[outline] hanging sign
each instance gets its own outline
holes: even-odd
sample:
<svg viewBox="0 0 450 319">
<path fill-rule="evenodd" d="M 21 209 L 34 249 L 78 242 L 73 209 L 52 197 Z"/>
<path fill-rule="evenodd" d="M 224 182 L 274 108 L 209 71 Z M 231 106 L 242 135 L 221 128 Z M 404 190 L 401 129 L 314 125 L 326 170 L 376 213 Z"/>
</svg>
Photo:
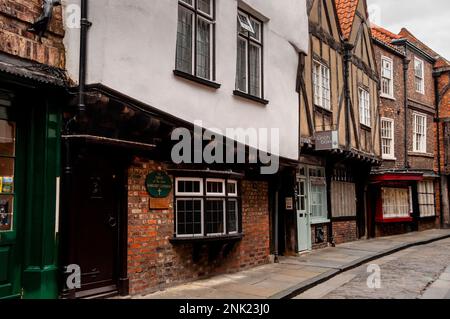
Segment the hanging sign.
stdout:
<svg viewBox="0 0 450 319">
<path fill-rule="evenodd" d="M 339 147 L 338 135 L 338 131 L 325 131 L 323 132 L 317 132 L 315 135 L 316 151 L 322 151 L 338 149 Z"/>
<path fill-rule="evenodd" d="M 151 197 L 156 198 L 164 198 L 168 197 L 172 190 L 172 182 L 170 177 L 167 173 L 160 171 L 156 171 L 149 174 L 146 179 L 146 186 L 147 190 Z"/>
</svg>

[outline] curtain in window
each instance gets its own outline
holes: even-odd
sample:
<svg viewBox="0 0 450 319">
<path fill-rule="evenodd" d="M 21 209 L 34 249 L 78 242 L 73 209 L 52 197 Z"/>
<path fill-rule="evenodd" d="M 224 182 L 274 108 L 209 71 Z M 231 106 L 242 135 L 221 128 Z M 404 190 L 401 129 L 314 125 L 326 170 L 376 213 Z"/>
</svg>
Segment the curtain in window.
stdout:
<svg viewBox="0 0 450 319">
<path fill-rule="evenodd" d="M 418 198 L 420 210 L 420 217 L 431 217 L 436 215 L 435 208 L 435 198 L 434 183 L 435 182 L 431 181 L 418 182 Z"/>
<path fill-rule="evenodd" d="M 192 74 L 192 50 L 193 18 L 192 20 L 193 14 L 192 13 L 180 6 L 179 5 L 178 16 L 177 46 L 176 53 L 176 69 L 188 73 Z"/>
<path fill-rule="evenodd" d="M 399 218 L 410 217 L 411 206 L 410 203 L 410 193 L 409 189 L 405 188 L 382 188 L 383 212 L 384 218 Z"/>
</svg>

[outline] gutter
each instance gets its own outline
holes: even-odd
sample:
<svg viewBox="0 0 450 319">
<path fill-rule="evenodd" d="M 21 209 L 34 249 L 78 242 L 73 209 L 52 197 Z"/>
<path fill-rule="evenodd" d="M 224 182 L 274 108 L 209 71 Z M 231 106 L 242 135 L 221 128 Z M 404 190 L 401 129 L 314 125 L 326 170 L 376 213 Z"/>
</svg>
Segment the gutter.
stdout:
<svg viewBox="0 0 450 319">
<path fill-rule="evenodd" d="M 404 168 L 407 172 L 410 168 L 409 162 L 408 147 L 408 139 L 407 137 L 408 127 L 408 75 L 409 65 L 411 61 L 407 58 L 407 45 L 405 44 L 404 48 L 405 56 L 403 59 L 403 66 L 404 88 L 404 151 L 405 157 Z"/>
<path fill-rule="evenodd" d="M 438 78 L 440 74 L 435 72 L 433 75 L 434 79 L 435 95 L 436 110 L 437 140 L 437 160 L 439 180 L 439 191 L 440 213 L 440 223 L 442 228 L 444 225 L 443 206 L 442 208 L 443 200 L 443 196 L 442 192 L 443 192 L 442 182 L 441 153 L 440 132 L 441 128 L 440 123 L 441 123 L 440 118 L 440 98 Z M 446 147 L 444 142 L 443 144 L 444 148 Z"/>
<path fill-rule="evenodd" d="M 79 84 L 78 93 L 79 97 L 78 106 L 78 114 L 82 113 L 86 111 L 85 97 L 86 87 L 86 75 L 87 53 L 87 37 L 88 29 L 91 27 L 92 23 L 88 21 L 88 0 L 81 0 L 81 17 L 80 42 L 79 65 Z"/>
</svg>

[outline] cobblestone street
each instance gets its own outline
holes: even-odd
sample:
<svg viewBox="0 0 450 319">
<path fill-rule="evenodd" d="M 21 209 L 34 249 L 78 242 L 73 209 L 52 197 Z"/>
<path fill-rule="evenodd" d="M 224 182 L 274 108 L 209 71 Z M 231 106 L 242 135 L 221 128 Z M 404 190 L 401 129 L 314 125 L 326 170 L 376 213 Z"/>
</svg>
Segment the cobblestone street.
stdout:
<svg viewBox="0 0 450 319">
<path fill-rule="evenodd" d="M 374 261 L 340 275 L 299 295 L 296 299 L 419 299 L 423 298 L 440 299 L 450 299 L 450 238 L 427 245 L 414 247 Z M 381 289 L 372 289 L 367 286 L 368 279 L 374 272 L 368 272 L 369 265 L 379 265 L 381 272 Z"/>
</svg>

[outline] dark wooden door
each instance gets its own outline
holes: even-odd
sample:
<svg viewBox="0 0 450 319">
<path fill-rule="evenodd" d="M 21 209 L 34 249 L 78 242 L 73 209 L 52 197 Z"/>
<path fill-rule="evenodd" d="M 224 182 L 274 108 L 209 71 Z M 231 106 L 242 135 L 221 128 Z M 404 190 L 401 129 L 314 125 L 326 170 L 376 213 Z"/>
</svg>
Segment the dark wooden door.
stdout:
<svg viewBox="0 0 450 319">
<path fill-rule="evenodd" d="M 71 235 L 72 263 L 79 265 L 81 269 L 81 288 L 79 292 L 91 291 L 95 294 L 110 291 L 117 288 L 120 260 L 119 242 L 122 204 L 121 200 L 124 186 L 123 170 L 113 151 L 98 146 L 81 149 L 74 163 L 73 176 L 71 220 Z"/>
</svg>

